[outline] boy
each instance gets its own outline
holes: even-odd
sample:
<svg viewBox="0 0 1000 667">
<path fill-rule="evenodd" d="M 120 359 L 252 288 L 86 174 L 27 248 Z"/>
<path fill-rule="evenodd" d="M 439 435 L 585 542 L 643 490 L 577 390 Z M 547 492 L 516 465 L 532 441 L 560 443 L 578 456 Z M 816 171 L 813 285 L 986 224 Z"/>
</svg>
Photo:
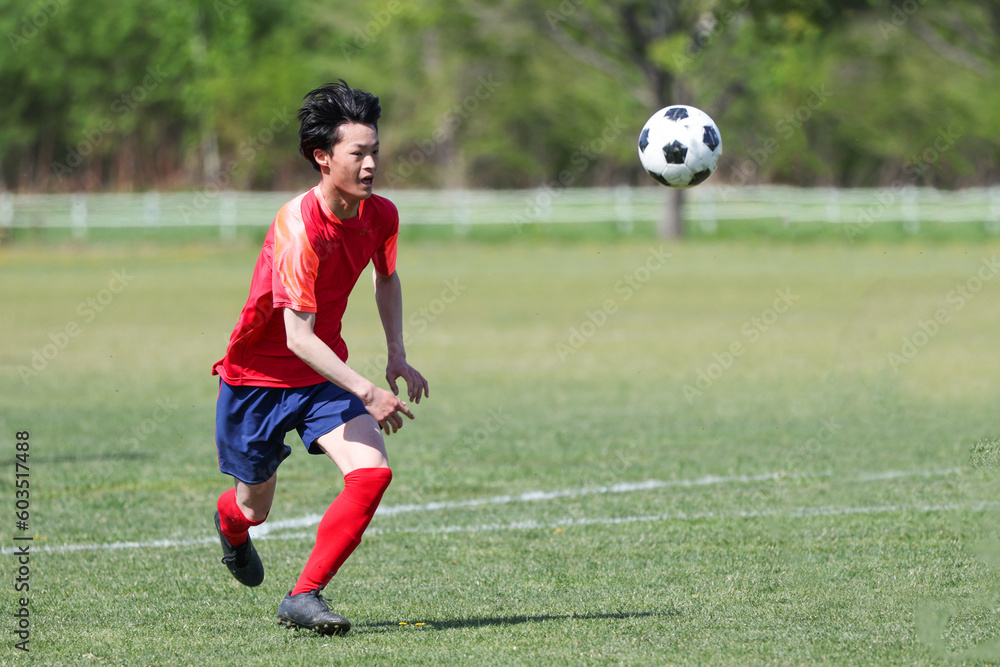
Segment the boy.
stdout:
<svg viewBox="0 0 1000 667">
<path fill-rule="evenodd" d="M 277 467 L 292 451 L 283 441 L 286 433 L 296 428 L 310 454 L 326 454 L 344 474 L 344 489 L 331 504 L 319 524 L 316 541 L 303 572 L 278 609 L 278 622 L 289 627 L 304 627 L 323 634 L 344 634 L 351 622 L 330 609 L 320 593 L 359 543 L 392 477 L 382 433 L 395 433 L 412 414 L 398 395 L 397 379 L 406 381 L 409 400 L 417 403 L 429 393 L 426 379 L 407 363 L 403 344 L 401 288 L 395 269 L 398 217 L 394 204 L 372 193 L 379 148 L 377 124 L 381 111 L 378 98 L 339 81 L 308 92 L 300 111 L 300 151 L 320 174 L 320 184 L 282 206 L 269 230 L 253 274 L 250 294 L 224 356 L 212 371 L 221 376 L 216 425 L 216 439 L 221 472 L 234 476 L 235 486 L 219 496 L 215 518 L 226 565 L 237 580 L 250 587 L 262 583 L 264 569 L 247 531 L 266 519 L 274 497 Z M 347 348 L 341 336 L 341 322 L 349 294 L 369 261 L 374 265 L 375 297 L 388 348 L 387 380 L 392 392 L 380 388 L 347 366 Z"/>
</svg>

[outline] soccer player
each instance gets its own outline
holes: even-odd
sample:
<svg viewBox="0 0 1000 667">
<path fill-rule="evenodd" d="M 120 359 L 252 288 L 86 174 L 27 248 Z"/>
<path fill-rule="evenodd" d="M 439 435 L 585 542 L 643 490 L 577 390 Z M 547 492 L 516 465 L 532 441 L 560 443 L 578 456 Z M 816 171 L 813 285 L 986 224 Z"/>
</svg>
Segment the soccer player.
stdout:
<svg viewBox="0 0 1000 667">
<path fill-rule="evenodd" d="M 413 413 L 398 396 L 398 379 L 404 379 L 411 403 L 429 395 L 427 380 L 407 362 L 403 341 L 401 288 L 396 269 L 398 214 L 392 202 L 371 193 L 379 159 L 378 120 L 382 111 L 377 97 L 339 81 L 308 92 L 299 111 L 300 151 L 320 174 L 319 184 L 281 207 L 266 237 L 253 274 L 249 297 L 233 332 L 224 358 L 215 364 L 213 374 L 221 375 L 216 422 L 216 440 L 221 473 L 233 476 L 236 485 L 219 496 L 215 518 L 226 565 L 238 581 L 250 587 L 263 582 L 264 568 L 247 530 L 266 521 L 274 497 L 278 466 L 292 451 L 284 442 L 285 433 L 296 429 L 309 453 L 328 456 L 344 475 L 344 487 L 320 520 L 314 547 L 297 582 L 279 605 L 278 620 L 287 627 L 304 627 L 323 634 L 342 634 L 350 629 L 350 621 L 331 610 L 320 593 L 358 545 L 392 477 L 382 432 L 394 434 Z M 367 263 L 372 262 L 375 298 L 388 349 L 386 377 L 390 391 L 379 387 L 347 366 L 347 347 L 341 336 L 341 322 L 350 293 Z"/>
</svg>

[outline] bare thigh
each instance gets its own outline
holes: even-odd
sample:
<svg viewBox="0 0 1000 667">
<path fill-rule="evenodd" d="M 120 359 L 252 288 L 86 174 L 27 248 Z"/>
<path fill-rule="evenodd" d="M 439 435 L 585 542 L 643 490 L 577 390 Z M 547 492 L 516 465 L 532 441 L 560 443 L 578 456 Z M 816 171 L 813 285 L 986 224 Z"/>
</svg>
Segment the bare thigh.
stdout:
<svg viewBox="0 0 1000 667">
<path fill-rule="evenodd" d="M 389 467 L 384 439 L 378 423 L 371 415 L 365 414 L 355 418 L 317 439 L 317 444 L 321 449 L 339 468 L 344 475 L 360 468 Z M 250 485 L 238 480 L 236 482 L 236 499 L 240 508 L 249 520 L 257 522 L 265 519 L 272 505 L 276 487 L 276 474 L 267 481 L 261 484 Z"/>
<path fill-rule="evenodd" d="M 360 468 L 390 467 L 383 436 L 377 421 L 369 413 L 354 418 L 332 431 L 317 439 L 316 443 L 339 468 L 344 475 Z"/>
</svg>

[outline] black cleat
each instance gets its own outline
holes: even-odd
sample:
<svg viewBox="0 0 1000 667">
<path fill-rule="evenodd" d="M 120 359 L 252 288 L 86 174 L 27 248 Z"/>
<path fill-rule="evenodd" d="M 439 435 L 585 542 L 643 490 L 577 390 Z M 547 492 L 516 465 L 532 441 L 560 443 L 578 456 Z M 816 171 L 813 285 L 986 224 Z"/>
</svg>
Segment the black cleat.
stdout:
<svg viewBox="0 0 1000 667">
<path fill-rule="evenodd" d="M 323 635 L 342 635 L 347 633 L 351 627 L 350 621 L 342 616 L 330 611 L 326 602 L 318 589 L 294 595 L 287 594 L 279 607 L 278 616 L 279 624 L 291 628 L 303 628 L 311 630 Z"/>
<path fill-rule="evenodd" d="M 253 587 L 259 585 L 264 579 L 264 569 L 259 556 L 249 536 L 243 544 L 235 547 L 230 544 L 228 540 L 222 532 L 219 513 L 215 512 L 215 523 L 220 539 L 224 555 L 221 562 L 225 564 L 236 579 L 245 586 Z"/>
</svg>

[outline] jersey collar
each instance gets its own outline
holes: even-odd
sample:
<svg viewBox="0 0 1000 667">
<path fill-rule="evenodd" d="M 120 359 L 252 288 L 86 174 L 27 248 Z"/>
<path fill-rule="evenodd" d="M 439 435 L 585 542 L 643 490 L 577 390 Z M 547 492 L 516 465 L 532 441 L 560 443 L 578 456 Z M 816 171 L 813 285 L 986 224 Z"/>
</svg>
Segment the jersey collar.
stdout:
<svg viewBox="0 0 1000 667">
<path fill-rule="evenodd" d="M 316 185 L 312 190 L 318 202 L 323 215 L 331 222 L 339 222 L 343 224 L 353 224 L 360 221 L 365 207 L 366 199 L 360 201 L 357 216 L 343 220 L 339 219 L 332 211 L 329 207 L 320 189 L 320 185 Z"/>
</svg>

